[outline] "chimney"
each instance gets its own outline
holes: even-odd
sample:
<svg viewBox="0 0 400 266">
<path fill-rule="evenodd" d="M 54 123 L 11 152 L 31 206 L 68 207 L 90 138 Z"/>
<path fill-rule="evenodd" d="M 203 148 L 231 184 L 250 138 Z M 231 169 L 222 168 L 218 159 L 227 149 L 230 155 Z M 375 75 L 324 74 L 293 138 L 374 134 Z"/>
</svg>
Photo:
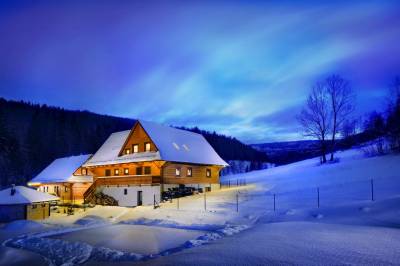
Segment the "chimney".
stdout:
<svg viewBox="0 0 400 266">
<path fill-rule="evenodd" d="M 12 196 L 16 193 L 15 184 L 12 184 L 11 189 L 11 196 Z"/>
</svg>

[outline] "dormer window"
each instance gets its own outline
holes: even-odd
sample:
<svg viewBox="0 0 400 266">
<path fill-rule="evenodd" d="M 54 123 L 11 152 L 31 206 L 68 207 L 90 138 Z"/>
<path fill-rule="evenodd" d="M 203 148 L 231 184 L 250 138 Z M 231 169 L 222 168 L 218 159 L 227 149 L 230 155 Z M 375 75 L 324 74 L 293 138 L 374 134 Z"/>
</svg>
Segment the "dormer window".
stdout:
<svg viewBox="0 0 400 266">
<path fill-rule="evenodd" d="M 134 144 L 133 143 L 132 148 L 133 153 L 138 153 L 139 151 L 139 145 L 138 144 Z"/>
<path fill-rule="evenodd" d="M 114 175 L 117 176 L 119 175 L 119 169 L 114 169 Z"/>
<path fill-rule="evenodd" d="M 127 175 L 129 174 L 129 168 L 124 168 L 124 174 Z"/>
<path fill-rule="evenodd" d="M 86 168 L 82 168 L 82 175 L 87 175 L 87 169 Z"/>
<path fill-rule="evenodd" d="M 145 151 L 148 152 L 151 150 L 151 143 L 150 142 L 146 142 L 145 145 Z"/>
<path fill-rule="evenodd" d="M 126 148 L 128 149 L 125 149 L 125 154 L 130 154 L 131 153 L 131 149 L 130 148 Z"/>
</svg>

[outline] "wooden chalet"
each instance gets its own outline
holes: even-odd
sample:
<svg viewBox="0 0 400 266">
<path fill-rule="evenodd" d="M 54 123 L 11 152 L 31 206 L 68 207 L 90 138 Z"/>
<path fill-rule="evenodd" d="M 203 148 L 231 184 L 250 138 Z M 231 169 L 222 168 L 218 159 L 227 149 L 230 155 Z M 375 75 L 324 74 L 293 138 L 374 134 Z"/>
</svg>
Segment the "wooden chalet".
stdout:
<svg viewBox="0 0 400 266">
<path fill-rule="evenodd" d="M 132 129 L 111 134 L 97 152 L 76 168 L 73 175 L 83 175 L 92 177 L 92 182 L 83 195 L 85 199 L 92 199 L 94 195 L 104 195 L 113 199 L 121 206 L 128 206 L 149 205 L 160 201 L 162 192 L 171 188 L 185 186 L 200 188 L 206 191 L 219 189 L 219 175 L 222 168 L 228 165 L 214 150 L 202 135 L 188 131 L 140 120 L 136 122 Z"/>
</svg>

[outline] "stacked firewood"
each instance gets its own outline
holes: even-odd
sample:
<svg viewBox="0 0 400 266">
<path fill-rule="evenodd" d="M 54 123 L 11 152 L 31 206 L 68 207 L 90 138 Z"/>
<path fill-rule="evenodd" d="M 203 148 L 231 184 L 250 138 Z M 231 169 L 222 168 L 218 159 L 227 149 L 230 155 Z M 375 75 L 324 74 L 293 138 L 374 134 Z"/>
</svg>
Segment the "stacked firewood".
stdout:
<svg viewBox="0 0 400 266">
<path fill-rule="evenodd" d="M 118 206 L 118 201 L 116 200 L 112 197 L 101 192 L 97 192 L 99 193 L 94 193 L 90 195 L 90 197 L 85 199 L 85 202 L 89 204 L 101 205 L 112 206 Z"/>
</svg>

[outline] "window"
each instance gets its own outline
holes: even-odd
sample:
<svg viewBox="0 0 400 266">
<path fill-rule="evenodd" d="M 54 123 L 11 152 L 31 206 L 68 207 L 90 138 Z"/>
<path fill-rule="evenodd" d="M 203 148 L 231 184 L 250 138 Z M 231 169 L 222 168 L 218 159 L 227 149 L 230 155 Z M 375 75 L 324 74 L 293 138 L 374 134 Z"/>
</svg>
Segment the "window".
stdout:
<svg viewBox="0 0 400 266">
<path fill-rule="evenodd" d="M 206 177 L 211 177 L 211 169 L 206 169 Z"/>
<path fill-rule="evenodd" d="M 119 174 L 119 169 L 114 169 L 114 175 L 118 176 Z"/>
<path fill-rule="evenodd" d="M 124 195 L 127 195 L 128 193 L 128 191 L 125 187 L 124 191 Z"/>
<path fill-rule="evenodd" d="M 126 148 L 128 149 L 125 149 L 125 154 L 130 154 L 131 153 L 131 149 L 130 148 Z"/>
<path fill-rule="evenodd" d="M 33 208 L 31 209 L 36 209 L 37 207 L 36 203 L 35 205 L 34 203 L 31 207 Z"/>
<path fill-rule="evenodd" d="M 68 187 L 65 187 L 65 192 L 68 192 Z"/>
<path fill-rule="evenodd" d="M 133 152 L 134 153 L 138 153 L 139 151 L 139 145 L 137 144 L 133 144 L 132 148 Z"/>
<path fill-rule="evenodd" d="M 105 172 L 105 176 L 111 176 L 111 170 L 110 169 L 106 169 Z"/>
<path fill-rule="evenodd" d="M 175 171 L 176 169 L 175 174 L 177 177 L 181 176 L 181 169 L 182 168 L 178 167 L 175 169 Z"/>
<path fill-rule="evenodd" d="M 129 168 L 124 168 L 124 174 L 127 175 L 129 174 Z"/>
<path fill-rule="evenodd" d="M 150 166 L 146 166 L 145 168 L 144 166 L 144 174 L 146 175 L 150 175 L 151 173 L 151 167 Z"/>
<path fill-rule="evenodd" d="M 143 173 L 142 168 L 143 167 L 137 167 L 136 170 L 136 175 L 142 175 L 142 171 Z"/>
<path fill-rule="evenodd" d="M 145 151 L 148 152 L 151 150 L 151 143 L 150 142 L 146 142 L 145 145 Z"/>
<path fill-rule="evenodd" d="M 82 168 L 82 175 L 87 175 L 87 169 L 86 168 Z"/>
<path fill-rule="evenodd" d="M 192 169 L 193 168 L 189 167 L 188 166 L 186 176 L 189 177 L 193 176 L 192 175 Z"/>
</svg>

